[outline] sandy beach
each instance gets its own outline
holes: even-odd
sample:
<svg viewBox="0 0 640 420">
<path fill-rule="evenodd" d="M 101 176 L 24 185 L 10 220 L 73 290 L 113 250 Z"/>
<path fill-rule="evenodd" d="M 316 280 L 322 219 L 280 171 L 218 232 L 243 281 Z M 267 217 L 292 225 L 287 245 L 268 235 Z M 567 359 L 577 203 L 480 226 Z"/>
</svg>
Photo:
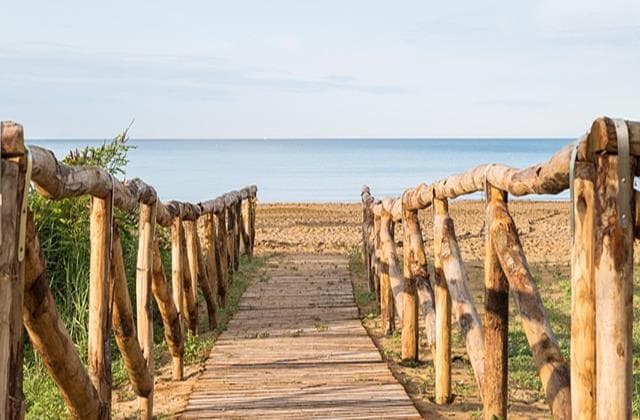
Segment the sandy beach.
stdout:
<svg viewBox="0 0 640 420">
<path fill-rule="evenodd" d="M 359 246 L 361 242 L 361 231 L 362 209 L 361 204 L 346 204 L 279 203 L 275 204 L 259 204 L 257 214 L 256 250 L 260 253 L 307 253 L 346 254 L 353 246 Z M 529 262 L 569 262 L 569 202 L 551 201 L 527 201 L 521 200 L 510 202 L 509 207 L 518 229 Z M 484 203 L 480 201 L 461 201 L 451 202 L 450 209 L 463 257 L 467 261 L 481 260 L 484 256 Z M 433 235 L 432 213 L 430 209 L 420 212 L 421 221 L 427 252 L 430 252 L 430 243 Z M 399 231 L 396 235 L 397 240 L 401 238 Z"/>
</svg>

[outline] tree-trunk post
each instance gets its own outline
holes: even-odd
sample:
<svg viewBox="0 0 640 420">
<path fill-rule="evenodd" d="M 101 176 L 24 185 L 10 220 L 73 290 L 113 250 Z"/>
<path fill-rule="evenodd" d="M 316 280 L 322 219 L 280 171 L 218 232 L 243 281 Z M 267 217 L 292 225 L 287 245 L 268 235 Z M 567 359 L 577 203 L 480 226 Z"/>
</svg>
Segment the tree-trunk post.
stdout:
<svg viewBox="0 0 640 420">
<path fill-rule="evenodd" d="M 367 278 L 368 290 L 371 294 L 375 292 L 375 283 L 373 265 L 373 245 L 371 240 L 373 227 L 373 214 L 371 209 L 371 205 L 373 202 L 373 198 L 371 197 L 369 188 L 364 186 L 361 193 L 362 201 L 362 240 L 363 242 L 362 247 L 363 261 Z"/>
<path fill-rule="evenodd" d="M 418 361 L 418 353 L 419 338 L 417 281 L 420 277 L 429 278 L 426 269 L 426 259 L 424 255 L 422 238 L 416 210 L 407 210 L 403 199 L 403 262 L 404 284 L 403 325 L 401 337 L 401 359 L 407 361 Z M 435 341 L 427 335 L 427 339 L 431 344 Z"/>
<path fill-rule="evenodd" d="M 448 204 L 446 200 L 434 199 L 434 257 L 435 291 L 436 328 L 435 357 L 434 361 L 435 369 L 435 404 L 447 404 L 451 398 L 451 300 L 444 274 L 441 256 L 441 248 L 444 230 L 444 221 L 448 216 Z"/>
<path fill-rule="evenodd" d="M 0 418 L 23 418 L 25 414 L 24 396 L 22 387 L 23 377 L 23 363 L 22 314 L 24 294 L 24 262 L 19 260 L 20 224 L 23 195 L 28 193 L 25 189 L 25 167 L 24 140 L 22 126 L 8 122 L 0 122 L 1 151 L 0 168 L 0 208 L 1 212 L 0 223 L 0 400 Z"/>
<path fill-rule="evenodd" d="M 226 230 L 227 236 L 226 241 L 228 260 L 228 269 L 230 273 L 235 273 L 235 268 L 236 264 L 235 259 L 236 254 L 235 249 L 235 224 L 236 220 L 235 213 L 235 203 L 231 202 L 226 208 Z M 233 281 L 232 276 L 228 280 Z"/>
<path fill-rule="evenodd" d="M 488 227 L 494 249 L 507 279 L 516 305 L 521 315 L 522 324 L 554 419 L 571 419 L 571 411 L 570 378 L 569 367 L 562 354 L 549 322 L 539 293 L 532 275 L 518 235 L 516 226 L 504 202 L 494 200 L 489 207 L 490 211 L 489 218 L 491 222 Z"/>
<path fill-rule="evenodd" d="M 214 330 L 217 326 L 216 314 L 217 308 L 217 271 L 216 263 L 213 213 L 205 213 L 199 218 L 198 225 L 198 241 L 199 255 L 198 270 L 200 274 L 199 279 L 199 283 L 204 296 L 207 307 L 209 324 L 209 330 Z"/>
<path fill-rule="evenodd" d="M 389 269 L 391 255 L 387 252 L 389 247 L 393 245 L 393 239 L 391 231 L 393 228 L 390 214 L 385 211 L 381 217 L 380 226 L 380 235 L 382 259 L 381 270 L 380 288 L 381 292 L 381 310 L 382 328 L 385 334 L 391 334 L 395 326 L 393 296 L 390 282 Z"/>
<path fill-rule="evenodd" d="M 151 205 L 140 203 L 140 208 L 136 281 L 137 336 L 153 383 L 154 366 L 153 357 L 153 323 L 152 290 L 153 252 L 155 237 L 156 211 L 156 204 Z M 153 415 L 153 388 L 148 397 L 138 397 L 141 419 L 151 419 Z"/>
<path fill-rule="evenodd" d="M 236 219 L 234 227 L 234 233 L 235 243 L 234 247 L 235 251 L 235 263 L 234 270 L 236 273 L 239 269 L 241 251 L 242 233 L 243 226 L 242 217 L 242 201 L 239 197 L 235 205 L 235 213 Z"/>
<path fill-rule="evenodd" d="M 257 200 L 256 195 L 252 193 L 249 200 L 250 205 L 249 210 L 250 208 L 250 233 L 251 253 L 252 257 L 254 254 L 255 245 L 256 225 L 256 212 Z"/>
<path fill-rule="evenodd" d="M 112 207 L 111 196 L 104 198 L 92 197 L 90 216 L 90 273 L 88 347 L 88 362 L 89 374 L 101 400 L 110 414 L 111 411 L 111 388 L 112 384 L 111 371 L 111 315 L 109 301 L 109 275 L 112 223 Z"/>
<path fill-rule="evenodd" d="M 241 223 L 241 233 L 243 245 L 244 252 L 246 256 L 250 259 L 252 256 L 252 251 L 250 230 L 251 228 L 250 214 L 251 200 L 249 196 L 246 200 L 242 200 Z"/>
<path fill-rule="evenodd" d="M 185 310 L 182 314 L 189 330 L 194 337 L 198 332 L 198 314 L 196 305 L 197 295 L 194 297 L 193 288 L 194 284 L 192 279 L 191 270 L 191 265 L 189 260 L 187 243 L 186 238 L 186 226 L 189 224 L 184 220 L 181 235 L 181 250 L 183 274 L 183 303 Z M 195 260 L 196 273 L 197 275 L 197 260 Z"/>
<path fill-rule="evenodd" d="M 186 310 L 184 302 L 183 277 L 183 267 L 182 244 L 181 240 L 182 236 L 182 222 L 180 217 L 176 217 L 172 222 L 170 235 L 171 237 L 171 256 L 172 278 L 172 296 L 173 302 L 177 311 L 179 321 L 179 327 L 183 337 L 185 329 L 182 321 Z M 173 380 L 183 381 L 183 358 L 174 356 L 173 359 Z"/>
<path fill-rule="evenodd" d="M 185 235 L 186 249 L 186 257 L 189 285 L 189 292 L 191 296 L 187 300 L 190 312 L 190 324 L 193 324 L 193 317 L 195 320 L 195 325 L 191 325 L 194 335 L 197 333 L 198 325 L 197 319 L 198 317 L 198 280 L 199 274 L 198 259 L 199 249 L 197 241 L 197 229 L 196 222 L 192 220 L 183 221 L 183 226 Z M 193 314 L 191 314 L 191 310 L 193 310 Z"/>
<path fill-rule="evenodd" d="M 227 234 L 225 218 L 225 212 L 223 209 L 220 213 L 216 214 L 216 239 L 215 243 L 216 251 L 216 263 L 218 283 L 218 287 L 217 292 L 220 298 L 220 303 L 222 307 L 226 307 L 226 303 L 229 272 L 227 262 L 228 262 L 227 253 Z"/>
<path fill-rule="evenodd" d="M 484 419 L 489 420 L 496 418 L 507 418 L 508 396 L 508 334 L 509 286 L 495 251 L 491 235 L 486 234 L 484 269 L 485 303 L 484 330 L 484 383 L 482 387 L 484 407 Z M 491 207 L 497 202 L 506 207 L 507 194 L 487 183 L 487 198 L 486 227 L 490 226 Z"/>
<path fill-rule="evenodd" d="M 374 279 L 375 286 L 376 300 L 379 305 L 381 302 L 381 281 L 383 265 L 383 256 L 382 252 L 380 235 L 381 223 L 381 216 L 374 216 L 374 251 L 375 255 L 374 266 L 374 270 L 375 274 Z"/>
<path fill-rule="evenodd" d="M 632 174 L 635 173 L 636 161 L 635 157 L 603 153 L 597 150 L 595 156 L 589 157 L 595 161 L 595 243 L 594 254 L 596 341 L 596 383 L 597 419 L 609 418 L 616 419 L 631 418 L 633 364 L 632 362 L 633 280 L 633 228 L 631 198 Z M 605 145 L 611 140 L 619 142 L 629 135 L 626 124 L 621 121 L 605 121 L 595 123 L 589 136 L 590 150 L 598 149 L 593 145 L 602 139 Z M 628 160 L 628 168 L 619 167 L 624 160 Z M 613 128 L 613 134 L 607 135 L 608 128 Z"/>
<path fill-rule="evenodd" d="M 596 413 L 596 373 L 595 358 L 596 354 L 595 295 L 594 261 L 595 257 L 595 188 L 594 184 L 595 170 L 593 162 L 575 162 L 573 186 L 573 220 L 571 268 L 572 287 L 571 302 L 571 374 L 572 414 L 574 419 L 594 420 Z"/>
</svg>

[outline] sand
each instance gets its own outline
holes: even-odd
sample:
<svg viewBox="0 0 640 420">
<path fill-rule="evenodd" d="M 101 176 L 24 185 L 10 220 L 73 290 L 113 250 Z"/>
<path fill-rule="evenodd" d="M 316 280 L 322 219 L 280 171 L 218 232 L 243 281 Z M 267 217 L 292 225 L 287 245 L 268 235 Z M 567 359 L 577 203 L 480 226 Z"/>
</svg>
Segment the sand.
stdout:
<svg viewBox="0 0 640 420">
<path fill-rule="evenodd" d="M 303 253 L 343 254 L 361 244 L 361 231 L 362 209 L 360 204 L 258 204 L 257 216 L 256 251 L 263 254 L 278 253 L 294 254 Z M 512 201 L 509 206 L 519 232 L 529 262 L 568 262 L 570 257 L 569 240 L 569 202 L 556 202 Z M 481 260 L 484 255 L 484 203 L 480 201 L 457 201 L 451 203 L 450 209 L 464 260 L 473 261 Z M 431 209 L 420 212 L 423 234 L 428 253 L 433 235 L 432 213 Z M 396 238 L 401 238 L 401 234 L 397 233 Z"/>
</svg>

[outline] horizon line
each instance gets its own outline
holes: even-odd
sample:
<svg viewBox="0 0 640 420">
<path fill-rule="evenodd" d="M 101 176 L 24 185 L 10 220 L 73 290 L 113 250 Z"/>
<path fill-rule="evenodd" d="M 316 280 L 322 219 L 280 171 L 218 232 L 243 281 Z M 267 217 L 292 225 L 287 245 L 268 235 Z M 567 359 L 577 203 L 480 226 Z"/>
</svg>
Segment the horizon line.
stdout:
<svg viewBox="0 0 640 420">
<path fill-rule="evenodd" d="M 387 140 L 546 140 L 567 140 L 576 139 L 580 136 L 543 136 L 539 137 L 531 136 L 479 136 L 475 137 L 467 136 L 458 136 L 446 137 L 442 136 L 406 137 L 180 137 L 139 137 L 129 136 L 129 140 L 150 141 L 245 141 L 285 141 L 308 140 L 312 141 L 321 140 L 339 141 L 344 140 L 378 140 L 382 141 Z M 59 137 L 39 137 L 25 138 L 26 141 L 32 140 L 35 141 L 41 140 L 50 141 L 108 141 L 114 138 L 80 137 L 71 137 L 67 138 Z"/>
</svg>

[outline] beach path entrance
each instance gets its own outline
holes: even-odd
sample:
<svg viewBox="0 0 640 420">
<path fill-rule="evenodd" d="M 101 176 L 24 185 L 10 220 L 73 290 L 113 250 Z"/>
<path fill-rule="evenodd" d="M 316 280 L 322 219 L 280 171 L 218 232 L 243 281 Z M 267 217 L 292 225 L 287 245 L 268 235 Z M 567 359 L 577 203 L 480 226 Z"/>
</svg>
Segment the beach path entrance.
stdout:
<svg viewBox="0 0 640 420">
<path fill-rule="evenodd" d="M 205 369 L 195 384 L 184 414 L 185 418 L 240 417 L 279 418 L 421 418 L 403 388 L 392 375 L 361 323 L 354 299 L 346 257 L 321 255 L 289 255 L 271 258 L 265 271 L 249 287 L 241 298 L 238 311 L 217 341 L 205 365 Z"/>
</svg>

